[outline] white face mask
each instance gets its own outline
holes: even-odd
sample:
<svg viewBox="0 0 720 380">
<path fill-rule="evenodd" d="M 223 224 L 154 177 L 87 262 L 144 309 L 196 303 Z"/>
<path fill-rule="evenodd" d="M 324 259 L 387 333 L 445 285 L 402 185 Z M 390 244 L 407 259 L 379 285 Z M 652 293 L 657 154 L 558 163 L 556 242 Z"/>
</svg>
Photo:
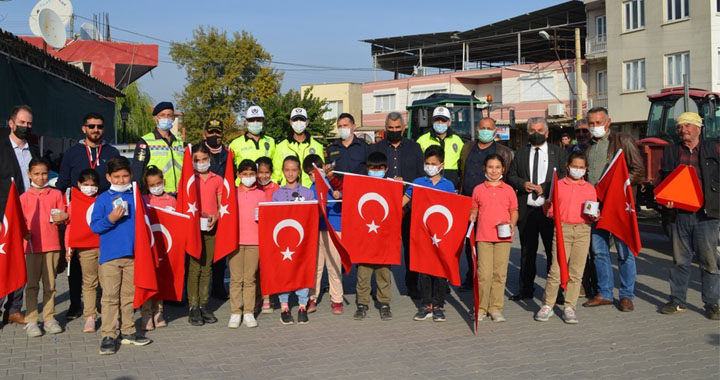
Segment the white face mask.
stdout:
<svg viewBox="0 0 720 380">
<path fill-rule="evenodd" d="M 256 182 L 256 177 L 242 177 L 241 180 L 242 184 L 247 187 L 252 187 Z"/>
<path fill-rule="evenodd" d="M 85 186 L 81 185 L 79 188 L 82 193 L 88 196 L 94 196 L 98 191 L 98 187 L 96 186 Z"/>
<path fill-rule="evenodd" d="M 158 185 L 160 186 L 150 187 L 149 186 L 149 191 L 152 195 L 159 196 L 163 194 L 164 192 L 164 185 Z"/>
<path fill-rule="evenodd" d="M 258 135 L 262 132 L 263 126 L 263 122 L 259 121 L 256 121 L 252 122 L 248 122 L 248 128 L 247 126 L 248 132 L 249 132 L 254 135 Z"/>
<path fill-rule="evenodd" d="M 127 183 L 129 184 L 122 185 L 118 185 L 112 184 L 109 188 L 115 192 L 119 192 L 120 193 L 128 191 L 132 189 L 132 183 Z"/>
<path fill-rule="evenodd" d="M 439 174 L 442 169 L 442 167 L 441 166 L 431 165 L 424 165 L 424 170 L 426 174 L 430 177 L 434 176 L 438 174 Z"/>
<path fill-rule="evenodd" d="M 487 174 L 486 172 L 485 177 L 488 181 L 499 181 L 504 177 L 501 175 L 495 180 L 491 179 Z"/>
<path fill-rule="evenodd" d="M 574 168 L 570 167 L 572 168 L 569 168 L 569 175 L 574 179 L 579 179 L 583 178 L 586 172 L 586 169 L 582 169 Z"/>
<path fill-rule="evenodd" d="M 210 162 L 205 162 L 203 163 L 193 163 L 193 166 L 194 170 L 200 173 L 204 173 L 208 171 L 211 165 Z"/>
<path fill-rule="evenodd" d="M 339 136 L 342 140 L 346 140 L 351 137 L 352 133 L 350 128 L 339 128 L 338 131 Z"/>
<path fill-rule="evenodd" d="M 31 186 L 38 189 L 42 189 L 47 187 L 49 186 L 49 182 L 47 182 L 43 185 L 39 185 L 31 181 Z"/>
<path fill-rule="evenodd" d="M 601 138 L 605 136 L 606 132 L 605 127 L 603 126 L 599 126 L 597 127 L 589 127 L 591 135 L 596 138 Z"/>
<path fill-rule="evenodd" d="M 266 186 L 271 183 L 271 178 L 268 179 L 264 181 L 260 180 L 258 180 L 259 185 L 264 186 Z"/>
<path fill-rule="evenodd" d="M 305 130 L 307 126 L 307 122 L 302 120 L 297 120 L 292 122 L 292 128 L 296 134 L 302 134 Z"/>
</svg>

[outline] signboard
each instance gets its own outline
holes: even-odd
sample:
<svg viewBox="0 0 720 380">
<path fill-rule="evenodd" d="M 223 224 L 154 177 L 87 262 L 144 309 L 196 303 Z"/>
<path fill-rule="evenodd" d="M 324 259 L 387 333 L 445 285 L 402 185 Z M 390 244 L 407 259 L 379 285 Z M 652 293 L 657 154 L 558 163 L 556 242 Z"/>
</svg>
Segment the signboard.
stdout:
<svg viewBox="0 0 720 380">
<path fill-rule="evenodd" d="M 499 140 L 506 140 L 506 141 L 510 139 L 510 127 L 508 126 L 497 126 L 496 129 L 496 133 Z"/>
</svg>

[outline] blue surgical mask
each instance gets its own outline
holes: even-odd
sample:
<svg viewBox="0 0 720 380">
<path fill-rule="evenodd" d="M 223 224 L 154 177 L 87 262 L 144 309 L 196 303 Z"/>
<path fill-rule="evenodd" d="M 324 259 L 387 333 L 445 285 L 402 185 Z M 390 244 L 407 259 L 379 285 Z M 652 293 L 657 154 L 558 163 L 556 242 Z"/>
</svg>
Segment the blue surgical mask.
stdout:
<svg viewBox="0 0 720 380">
<path fill-rule="evenodd" d="M 492 130 L 482 129 L 478 131 L 478 139 L 483 143 L 488 143 L 494 140 L 495 134 L 496 133 Z"/>
<path fill-rule="evenodd" d="M 384 170 L 368 170 L 368 175 L 372 177 L 379 178 L 384 178 L 385 176 L 386 171 Z"/>
<path fill-rule="evenodd" d="M 447 124 L 441 123 L 433 123 L 433 127 L 434 131 L 438 134 L 442 134 L 446 133 L 448 128 Z"/>
<path fill-rule="evenodd" d="M 171 119 L 159 119 L 158 122 L 158 128 L 165 131 L 170 130 L 173 126 L 173 120 Z"/>
</svg>

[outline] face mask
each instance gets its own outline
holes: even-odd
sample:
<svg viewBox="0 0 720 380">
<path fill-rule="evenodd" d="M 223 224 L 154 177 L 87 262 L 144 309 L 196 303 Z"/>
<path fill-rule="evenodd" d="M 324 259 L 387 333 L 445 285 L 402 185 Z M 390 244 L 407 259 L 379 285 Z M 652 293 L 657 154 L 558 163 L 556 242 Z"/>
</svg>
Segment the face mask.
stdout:
<svg viewBox="0 0 720 380">
<path fill-rule="evenodd" d="M 39 185 L 34 182 L 31 181 L 31 186 L 38 189 L 42 189 L 47 187 L 49 186 L 49 182 L 47 182 L 43 185 Z"/>
<path fill-rule="evenodd" d="M 241 180 L 242 184 L 246 187 L 252 187 L 256 182 L 256 177 L 242 177 Z"/>
<path fill-rule="evenodd" d="M 495 134 L 495 132 L 491 130 L 483 129 L 482 130 L 478 130 L 478 139 L 483 143 L 488 143 L 494 140 Z"/>
<path fill-rule="evenodd" d="M 402 138 L 402 132 L 401 130 L 399 131 L 388 131 L 386 132 L 386 136 L 389 142 L 394 143 L 395 143 L 399 142 Z"/>
<path fill-rule="evenodd" d="M 208 146 L 211 148 L 215 149 L 221 146 L 222 141 L 222 137 L 220 136 L 219 136 L 212 135 L 207 137 L 206 141 Z"/>
<path fill-rule="evenodd" d="M 447 132 L 448 128 L 447 124 L 441 123 L 433 123 L 433 130 L 438 134 L 443 134 Z"/>
<path fill-rule="evenodd" d="M 533 133 L 535 134 L 530 134 L 528 138 L 529 142 L 534 146 L 538 146 L 542 145 L 545 141 L 546 140 L 546 136 L 544 134 L 540 133 Z"/>
<path fill-rule="evenodd" d="M 590 132 L 592 135 L 592 136 L 596 138 L 600 138 L 604 137 L 606 133 L 605 128 L 604 126 L 599 126 L 597 127 L 590 127 Z"/>
<path fill-rule="evenodd" d="M 258 135 L 262 132 L 263 126 L 263 122 L 256 121 L 252 122 L 248 122 L 247 131 L 254 135 Z"/>
<path fill-rule="evenodd" d="M 16 137 L 22 140 L 26 140 L 29 135 L 31 135 L 31 128 L 24 126 L 16 126 L 16 129 L 14 133 Z"/>
<path fill-rule="evenodd" d="M 346 140 L 350 138 L 352 134 L 351 130 L 348 128 L 339 128 L 338 131 L 339 136 L 342 140 Z"/>
<path fill-rule="evenodd" d="M 110 190 L 121 193 L 124 192 L 131 190 L 132 186 L 132 183 L 127 183 L 129 184 L 121 185 L 117 185 L 113 184 L 110 186 Z"/>
<path fill-rule="evenodd" d="M 569 175 L 574 179 L 579 179 L 583 178 L 586 172 L 586 169 L 569 168 Z"/>
<path fill-rule="evenodd" d="M 424 170 L 426 174 L 430 177 L 434 176 L 440 173 L 441 169 L 441 166 L 431 165 L 424 165 Z"/>
<path fill-rule="evenodd" d="M 302 134 L 305 130 L 307 126 L 307 122 L 302 120 L 292 121 L 292 128 L 296 134 Z"/>
<path fill-rule="evenodd" d="M 84 194 L 88 196 L 94 196 L 98 191 L 98 187 L 96 186 L 80 186 L 80 191 Z"/>
<path fill-rule="evenodd" d="M 166 131 L 171 129 L 173 125 L 173 120 L 171 119 L 159 119 L 158 121 L 158 125 L 157 125 L 159 129 Z"/>
<path fill-rule="evenodd" d="M 157 196 L 159 196 L 163 194 L 164 192 L 164 185 L 158 185 L 160 186 L 152 187 L 151 187 L 148 189 L 151 194 Z"/>
<path fill-rule="evenodd" d="M 262 186 L 266 186 L 271 183 L 271 179 L 268 179 L 264 181 L 260 180 L 258 180 L 258 184 Z"/>
<path fill-rule="evenodd" d="M 210 162 L 206 162 L 204 163 L 193 163 L 193 166 L 194 170 L 200 173 L 204 173 L 208 171 L 211 165 Z"/>
<path fill-rule="evenodd" d="M 500 181 L 503 177 L 501 174 L 498 179 L 494 180 L 490 178 L 487 174 L 486 172 L 485 177 L 488 181 Z"/>
<path fill-rule="evenodd" d="M 385 170 L 369 170 L 368 173 L 369 176 L 377 178 L 384 178 L 385 176 Z"/>
</svg>

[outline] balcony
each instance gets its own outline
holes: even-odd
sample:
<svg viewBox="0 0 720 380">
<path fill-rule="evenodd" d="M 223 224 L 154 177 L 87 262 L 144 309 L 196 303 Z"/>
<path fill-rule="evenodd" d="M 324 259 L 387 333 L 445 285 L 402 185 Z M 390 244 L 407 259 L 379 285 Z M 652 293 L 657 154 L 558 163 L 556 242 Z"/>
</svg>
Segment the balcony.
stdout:
<svg viewBox="0 0 720 380">
<path fill-rule="evenodd" d="M 603 107 L 607 109 L 608 107 L 608 98 L 607 94 L 601 94 L 599 95 L 592 95 L 588 97 L 587 106 L 588 109 L 595 107 Z"/>
<path fill-rule="evenodd" d="M 600 36 L 588 36 L 586 39 L 586 55 L 596 55 L 608 52 L 607 51 L 607 39 L 605 34 Z"/>
</svg>

